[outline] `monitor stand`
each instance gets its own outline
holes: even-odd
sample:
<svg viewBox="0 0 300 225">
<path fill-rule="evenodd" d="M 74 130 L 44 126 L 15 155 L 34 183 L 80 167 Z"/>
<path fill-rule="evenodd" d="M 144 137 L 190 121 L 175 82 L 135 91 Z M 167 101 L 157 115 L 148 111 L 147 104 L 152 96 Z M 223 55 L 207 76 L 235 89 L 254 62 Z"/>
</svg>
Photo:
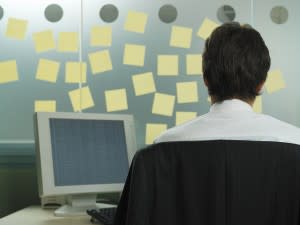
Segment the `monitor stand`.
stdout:
<svg viewBox="0 0 300 225">
<path fill-rule="evenodd" d="M 96 202 L 97 194 L 81 194 L 79 195 L 73 195 L 67 196 L 67 204 L 62 206 L 61 207 L 54 211 L 54 215 L 57 216 L 63 217 L 76 216 L 80 216 L 87 215 L 86 210 L 91 209 L 103 208 L 116 207 L 116 205 L 97 203 Z"/>
</svg>

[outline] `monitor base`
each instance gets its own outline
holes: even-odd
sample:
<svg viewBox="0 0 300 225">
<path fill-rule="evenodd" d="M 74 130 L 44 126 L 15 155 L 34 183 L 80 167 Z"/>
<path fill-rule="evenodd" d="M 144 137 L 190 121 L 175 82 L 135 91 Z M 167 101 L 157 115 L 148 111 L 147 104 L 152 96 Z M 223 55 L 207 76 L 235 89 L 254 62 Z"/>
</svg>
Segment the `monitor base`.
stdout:
<svg viewBox="0 0 300 225">
<path fill-rule="evenodd" d="M 54 215 L 60 217 L 64 217 L 81 216 L 85 216 L 87 215 L 86 210 L 91 209 L 96 209 L 105 208 L 116 207 L 117 205 L 106 204 L 98 203 L 96 205 L 84 207 L 73 207 L 69 205 L 65 205 L 61 207 L 54 211 Z"/>
<path fill-rule="evenodd" d="M 67 204 L 62 206 L 56 210 L 54 211 L 54 215 L 57 216 L 61 217 L 78 216 L 82 216 L 87 215 L 86 211 L 89 209 L 96 209 L 103 208 L 116 207 L 116 205 L 100 203 L 96 203 L 96 194 L 89 194 L 85 195 L 74 195 L 68 196 Z"/>
</svg>

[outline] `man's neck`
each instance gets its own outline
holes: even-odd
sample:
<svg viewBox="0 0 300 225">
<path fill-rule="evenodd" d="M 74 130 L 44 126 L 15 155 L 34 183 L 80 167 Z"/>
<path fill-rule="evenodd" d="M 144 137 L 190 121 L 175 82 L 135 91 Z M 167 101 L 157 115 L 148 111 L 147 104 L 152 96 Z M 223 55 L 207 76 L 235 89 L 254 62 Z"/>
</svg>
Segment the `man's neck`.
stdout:
<svg viewBox="0 0 300 225">
<path fill-rule="evenodd" d="M 228 99 L 225 100 L 227 100 L 238 99 L 245 102 L 251 106 L 252 107 L 254 103 L 255 99 L 253 100 L 247 100 L 239 98 L 232 98 Z M 217 99 L 213 96 L 210 96 L 211 100 L 211 104 L 213 105 L 214 104 L 219 102 L 215 100 Z"/>
</svg>

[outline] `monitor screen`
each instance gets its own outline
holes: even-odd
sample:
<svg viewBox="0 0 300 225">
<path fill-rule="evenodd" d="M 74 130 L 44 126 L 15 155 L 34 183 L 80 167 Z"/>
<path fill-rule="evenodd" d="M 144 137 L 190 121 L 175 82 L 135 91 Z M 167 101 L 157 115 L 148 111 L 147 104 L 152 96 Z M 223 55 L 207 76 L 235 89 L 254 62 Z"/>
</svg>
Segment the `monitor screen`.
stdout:
<svg viewBox="0 0 300 225">
<path fill-rule="evenodd" d="M 116 114 L 72 113 L 54 112 L 56 113 L 39 112 L 35 114 L 35 133 L 37 164 L 39 191 L 41 197 L 54 196 L 70 196 L 83 198 L 83 202 L 87 202 L 88 195 L 100 193 L 115 192 L 121 192 L 128 173 L 130 163 L 136 151 L 136 145 L 134 121 L 132 115 Z"/>
<path fill-rule="evenodd" d="M 124 122 L 119 120 L 104 120 L 62 119 L 52 118 L 50 121 L 50 131 L 52 150 L 52 154 L 55 186 L 81 185 L 92 184 L 103 184 L 124 183 L 127 175 L 129 165 L 127 153 L 126 139 L 125 135 Z"/>
</svg>

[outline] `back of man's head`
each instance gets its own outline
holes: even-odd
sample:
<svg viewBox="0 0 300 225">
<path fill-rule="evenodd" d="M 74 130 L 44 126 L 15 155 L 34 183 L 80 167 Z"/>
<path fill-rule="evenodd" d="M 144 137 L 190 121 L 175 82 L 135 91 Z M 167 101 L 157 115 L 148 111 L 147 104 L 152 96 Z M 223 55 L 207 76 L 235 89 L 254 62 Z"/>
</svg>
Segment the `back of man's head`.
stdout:
<svg viewBox="0 0 300 225">
<path fill-rule="evenodd" d="M 259 96 L 259 87 L 263 84 L 266 79 L 267 73 L 270 67 L 270 58 L 268 49 L 259 33 L 249 26 L 242 26 L 238 23 L 226 23 L 216 29 L 206 41 L 203 56 L 203 73 L 204 79 L 208 87 L 209 95 L 213 97 L 216 102 L 219 102 L 228 99 L 237 98 L 246 101 L 253 101 L 258 94 Z"/>
</svg>

